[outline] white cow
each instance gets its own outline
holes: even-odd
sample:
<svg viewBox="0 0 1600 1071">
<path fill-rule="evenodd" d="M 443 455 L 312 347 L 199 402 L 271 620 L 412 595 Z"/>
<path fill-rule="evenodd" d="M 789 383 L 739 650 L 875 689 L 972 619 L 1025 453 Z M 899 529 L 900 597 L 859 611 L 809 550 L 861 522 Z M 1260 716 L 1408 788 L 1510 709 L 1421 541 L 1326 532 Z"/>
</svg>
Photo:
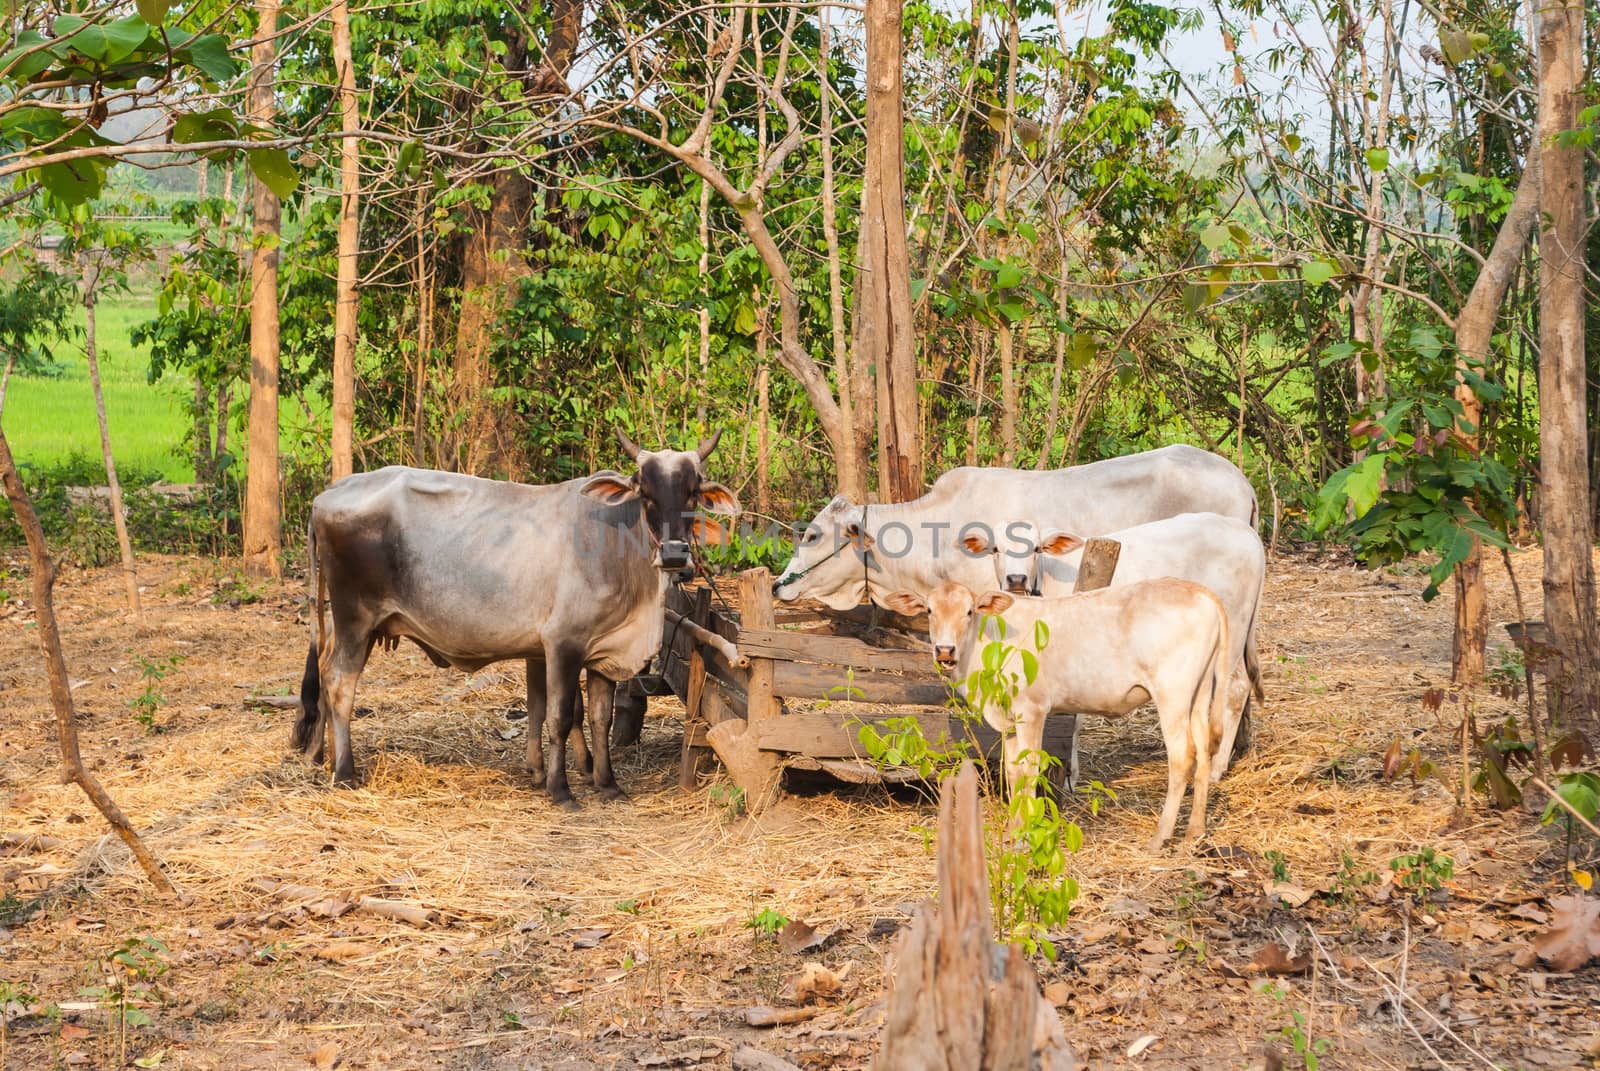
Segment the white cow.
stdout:
<svg viewBox="0 0 1600 1071">
<path fill-rule="evenodd" d="M 1211 754 L 1222 732 L 1229 665 L 1228 619 L 1222 605 L 1209 589 L 1189 581 L 1165 578 L 1055 598 L 1015 597 L 995 590 L 977 597 L 958 583 L 944 583 L 924 597 L 908 590 L 890 593 L 891 610 L 912 615 L 927 609 L 935 656 L 951 674 L 963 699 L 972 700 L 972 676 L 985 668 L 987 647 L 998 641 L 1014 648 L 1000 670 L 1013 675 L 1017 689 L 1008 709 L 987 702 L 979 713 L 1003 736 L 1008 784 L 1014 793 L 1037 772 L 1045 719 L 1052 711 L 1064 709 L 1119 718 L 1152 699 L 1157 708 L 1169 764 L 1169 788 L 1151 847 L 1157 848 L 1173 834 L 1186 785 L 1193 780 L 1194 797 L 1187 837 L 1203 836 Z M 1019 656 L 1032 648 L 1040 621 L 1049 629 L 1033 681 L 1027 682 Z"/>
<path fill-rule="evenodd" d="M 1087 538 L 1187 512 L 1210 511 L 1253 525 L 1257 519 L 1256 496 L 1246 477 L 1228 460 L 1190 446 L 1176 445 L 1142 453 L 1059 470 L 1042 471 L 992 468 L 959 468 L 942 475 L 925 495 L 911 502 L 888 505 L 860 505 L 838 496 L 817 515 L 798 542 L 794 556 L 773 586 L 776 596 L 784 602 L 810 596 L 835 609 L 849 609 L 868 599 L 882 606 L 888 594 L 901 588 L 925 592 L 950 579 L 978 594 L 993 587 L 993 565 L 987 558 L 958 549 L 966 535 L 987 532 L 993 542 L 1007 537 L 989 527 L 995 519 L 1028 519 L 1041 530 L 1061 529 Z"/>
<path fill-rule="evenodd" d="M 1212 757 L 1211 778 L 1219 781 L 1231 761 L 1236 740 L 1248 741 L 1250 696 L 1263 699 L 1254 634 L 1265 577 L 1265 551 L 1254 527 L 1236 519 L 1209 513 L 1188 513 L 1105 534 L 1105 538 L 1117 540 L 1122 547 L 1110 586 L 1119 587 L 1161 577 L 1175 577 L 1204 585 L 1217 596 L 1228 616 L 1230 631 L 1230 680 L 1227 717 L 1219 749 Z M 991 546 L 979 534 L 969 535 L 964 550 L 990 554 L 997 586 L 1013 594 L 1035 594 L 1050 597 L 1073 593 L 1086 541 L 1075 534 L 1051 529 L 1036 537 L 1034 524 L 1004 526 L 1023 538 Z M 1068 770 L 1071 785 L 1078 784 L 1077 730 L 1075 726 Z"/>
</svg>

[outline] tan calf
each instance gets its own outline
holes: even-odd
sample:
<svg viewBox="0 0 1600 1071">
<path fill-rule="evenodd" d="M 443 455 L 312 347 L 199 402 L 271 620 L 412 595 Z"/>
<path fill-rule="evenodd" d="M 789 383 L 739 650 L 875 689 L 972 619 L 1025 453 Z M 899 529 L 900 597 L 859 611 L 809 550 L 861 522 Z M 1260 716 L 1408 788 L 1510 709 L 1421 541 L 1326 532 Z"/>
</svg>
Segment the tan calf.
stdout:
<svg viewBox="0 0 1600 1071">
<path fill-rule="evenodd" d="M 936 661 L 954 678 L 959 694 L 968 699 L 973 675 L 984 666 L 984 649 L 996 640 L 1015 649 L 1004 664 L 1018 688 L 1008 711 L 990 703 L 981 713 L 990 725 L 1004 735 L 1008 784 L 1014 792 L 1025 779 L 1037 774 L 1046 716 L 1059 709 L 1119 718 L 1151 700 L 1156 705 L 1169 763 L 1169 787 L 1152 846 L 1157 848 L 1173 834 L 1186 785 L 1193 781 L 1194 797 L 1187 837 L 1203 836 L 1212 756 L 1224 729 L 1231 660 L 1227 615 L 1215 595 L 1199 584 L 1167 577 L 1085 593 L 1050 598 L 1016 597 L 996 591 L 977 597 L 962 586 L 946 582 L 923 598 L 910 591 L 895 592 L 887 601 L 890 608 L 907 615 L 927 610 Z M 1037 621 L 1048 626 L 1048 640 L 1038 654 L 1038 672 L 1031 684 L 1025 680 L 1020 652 L 1032 651 Z"/>
</svg>

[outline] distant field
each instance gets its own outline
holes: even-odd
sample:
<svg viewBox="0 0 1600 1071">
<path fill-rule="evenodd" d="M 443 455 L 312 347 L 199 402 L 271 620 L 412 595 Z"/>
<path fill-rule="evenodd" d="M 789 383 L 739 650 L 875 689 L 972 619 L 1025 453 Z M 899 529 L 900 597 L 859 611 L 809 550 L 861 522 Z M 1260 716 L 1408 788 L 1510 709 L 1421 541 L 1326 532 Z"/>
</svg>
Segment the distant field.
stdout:
<svg viewBox="0 0 1600 1071">
<path fill-rule="evenodd" d="M 189 420 L 186 405 L 189 387 L 171 379 L 154 385 L 147 383 L 148 352 L 129 343 L 131 327 L 154 315 L 154 297 L 148 292 L 119 295 L 106 301 L 97 311 L 100 363 L 113 455 L 121 467 L 159 471 L 168 481 L 192 482 L 194 470 L 182 444 Z M 7 392 L 3 417 L 6 434 L 20 463 L 47 464 L 62 460 L 76 452 L 98 459 L 100 446 L 91 385 L 80 342 L 67 342 L 56 347 L 56 359 L 67 368 L 63 377 L 14 376 Z M 83 324 L 80 310 L 75 323 Z"/>
</svg>

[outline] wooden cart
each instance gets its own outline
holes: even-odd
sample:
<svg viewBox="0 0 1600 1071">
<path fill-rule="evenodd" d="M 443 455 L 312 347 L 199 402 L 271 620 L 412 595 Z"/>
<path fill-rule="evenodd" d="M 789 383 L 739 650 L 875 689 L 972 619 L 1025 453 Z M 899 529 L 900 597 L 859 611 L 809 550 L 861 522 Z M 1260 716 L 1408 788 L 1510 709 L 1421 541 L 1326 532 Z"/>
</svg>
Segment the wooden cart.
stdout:
<svg viewBox="0 0 1600 1071">
<path fill-rule="evenodd" d="M 852 783 L 905 778 L 869 762 L 858 739 L 865 723 L 883 732 L 888 718 L 915 718 L 928 741 L 967 733 L 960 716 L 948 708 L 949 688 L 935 672 L 925 624 L 866 606 L 845 612 L 774 607 L 769 570 L 757 567 L 739 574 L 737 609 L 709 586 L 668 590 L 659 672 L 685 706 L 679 785 L 692 790 L 714 753 L 744 792 L 747 810 L 758 812 L 776 797 L 783 769 L 821 770 Z M 1108 584 L 1120 548 L 1115 542 L 1095 540 L 1085 554 L 1079 591 Z M 1064 757 L 1073 730 L 1071 718 L 1050 719 L 1045 748 Z M 972 725 L 978 744 L 988 752 L 999 739 L 981 720 Z"/>
</svg>

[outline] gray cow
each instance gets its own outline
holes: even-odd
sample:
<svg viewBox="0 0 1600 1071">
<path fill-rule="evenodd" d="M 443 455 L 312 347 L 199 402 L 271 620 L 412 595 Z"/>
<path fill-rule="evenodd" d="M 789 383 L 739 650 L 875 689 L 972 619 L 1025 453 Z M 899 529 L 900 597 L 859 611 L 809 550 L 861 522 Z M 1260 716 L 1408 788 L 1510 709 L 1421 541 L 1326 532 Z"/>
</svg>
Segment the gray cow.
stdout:
<svg viewBox="0 0 1600 1071">
<path fill-rule="evenodd" d="M 661 643 L 664 592 L 671 576 L 689 564 L 689 539 L 695 509 L 734 515 L 740 508 L 732 491 L 704 478 L 704 464 L 721 434 L 701 442 L 696 451 L 643 451 L 619 431 L 618 436 L 638 471 L 631 478 L 608 472 L 555 485 L 534 486 L 397 466 L 345 478 L 318 496 L 311 511 L 309 546 L 316 611 L 301 691 L 302 713 L 293 740 L 311 761 L 321 762 L 330 723 L 335 781 L 349 784 L 356 777 L 348 729 L 357 682 L 375 643 L 411 639 L 439 666 L 471 671 L 507 659 L 526 659 L 529 716 L 527 766 L 559 806 L 577 808 L 565 775 L 565 745 L 570 734 L 585 766 L 578 703 L 580 670 L 588 669 L 593 784 L 605 797 L 621 797 L 608 756 L 614 682 L 631 678 L 645 667 Z M 540 744 L 547 712 L 553 715 L 549 761 Z"/>
</svg>

